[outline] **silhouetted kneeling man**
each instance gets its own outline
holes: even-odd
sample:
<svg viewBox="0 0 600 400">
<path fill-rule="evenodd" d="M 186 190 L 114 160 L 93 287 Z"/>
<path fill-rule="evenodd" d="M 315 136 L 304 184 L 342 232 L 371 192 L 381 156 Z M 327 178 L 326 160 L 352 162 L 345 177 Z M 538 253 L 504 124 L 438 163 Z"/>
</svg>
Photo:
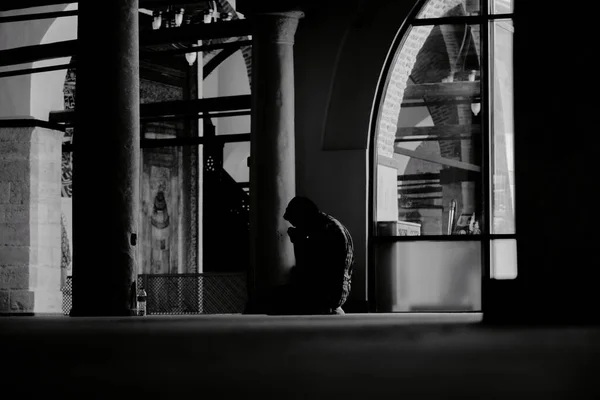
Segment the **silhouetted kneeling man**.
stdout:
<svg viewBox="0 0 600 400">
<path fill-rule="evenodd" d="M 296 263 L 291 272 L 288 284 L 282 286 L 263 296 L 255 305 L 268 314 L 306 315 L 317 314 L 343 314 L 342 306 L 345 302 L 351 290 L 351 279 L 354 260 L 354 250 L 352 238 L 346 227 L 333 217 L 320 211 L 312 201 L 303 197 L 296 197 L 290 201 L 283 217 L 294 226 L 288 229 L 288 234 L 294 246 Z"/>
</svg>

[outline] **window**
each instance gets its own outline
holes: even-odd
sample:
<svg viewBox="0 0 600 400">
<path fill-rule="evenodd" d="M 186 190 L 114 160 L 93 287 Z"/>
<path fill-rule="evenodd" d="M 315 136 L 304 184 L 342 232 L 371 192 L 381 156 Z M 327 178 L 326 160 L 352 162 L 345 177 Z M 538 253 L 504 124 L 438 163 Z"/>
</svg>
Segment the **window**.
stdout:
<svg viewBox="0 0 600 400">
<path fill-rule="evenodd" d="M 516 277 L 516 246 L 513 132 L 512 16 L 513 2 L 506 0 L 429 0 L 421 3 L 400 38 L 397 49 L 387 68 L 387 75 L 374 125 L 376 149 L 375 214 L 377 296 L 383 311 L 481 311 L 481 275 L 495 279 L 512 279 Z"/>
</svg>

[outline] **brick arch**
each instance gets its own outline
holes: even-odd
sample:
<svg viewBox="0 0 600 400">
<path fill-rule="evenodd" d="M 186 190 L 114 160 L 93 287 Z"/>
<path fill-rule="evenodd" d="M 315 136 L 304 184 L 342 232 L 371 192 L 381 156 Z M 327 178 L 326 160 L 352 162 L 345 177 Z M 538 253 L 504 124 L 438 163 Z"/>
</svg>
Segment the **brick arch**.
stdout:
<svg viewBox="0 0 600 400">
<path fill-rule="evenodd" d="M 380 109 L 380 115 L 377 123 L 375 136 L 378 155 L 392 157 L 394 153 L 394 144 L 398 123 L 400 108 L 408 82 L 409 77 L 417 61 L 418 56 L 430 35 L 432 31 L 433 26 L 416 26 L 411 29 L 406 37 L 389 74 L 389 82 Z M 461 5 L 461 0 L 429 0 L 421 11 L 421 15 L 426 18 L 438 18 L 447 15 Z"/>
<path fill-rule="evenodd" d="M 432 29 L 431 33 L 438 33 L 428 37 L 418 54 L 417 58 L 410 75 L 411 80 L 416 84 L 440 82 L 451 73 L 460 72 L 462 64 L 466 61 L 465 49 L 461 49 L 463 38 L 467 39 L 465 43 L 470 44 L 472 39 L 477 44 L 470 29 L 459 29 L 454 25 L 441 25 Z M 468 125 L 472 123 L 472 113 L 469 104 L 460 104 L 456 105 L 429 105 L 428 109 L 433 121 L 436 126 L 450 124 Z M 459 159 L 461 154 L 460 142 L 454 141 L 441 141 L 440 146 L 441 155 L 446 158 Z M 464 15 L 460 7 L 456 7 L 449 13 L 453 15 Z M 464 73 L 454 79 L 461 80 L 467 79 Z M 435 101 L 436 97 L 432 96 L 424 99 Z"/>
</svg>

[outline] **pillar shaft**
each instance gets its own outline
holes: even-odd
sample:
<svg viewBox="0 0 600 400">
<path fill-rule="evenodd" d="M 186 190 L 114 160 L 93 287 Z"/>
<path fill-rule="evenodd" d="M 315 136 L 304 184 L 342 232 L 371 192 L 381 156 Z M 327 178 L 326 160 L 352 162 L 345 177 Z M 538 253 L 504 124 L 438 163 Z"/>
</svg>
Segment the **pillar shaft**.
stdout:
<svg viewBox="0 0 600 400">
<path fill-rule="evenodd" d="M 62 132 L 44 128 L 44 123 L 32 120 L 0 120 L 0 315 L 12 314 L 25 315 L 32 314 L 57 314 L 62 312 L 62 295 L 60 291 L 61 265 L 61 232 L 60 219 L 61 211 L 60 186 L 61 178 L 60 169 Z"/>
<path fill-rule="evenodd" d="M 137 248 L 132 240 L 132 235 L 138 235 L 140 162 L 139 87 L 139 47 L 138 0 L 109 0 L 100 7 L 92 2 L 81 2 L 78 12 L 77 86 L 76 121 L 74 136 L 73 173 L 73 301 L 72 316 L 113 316 L 130 315 L 131 286 L 136 274 Z"/>
<path fill-rule="evenodd" d="M 295 196 L 294 75 L 293 43 L 298 21 L 303 16 L 301 12 L 279 13 L 259 14 L 255 16 L 255 29 L 253 33 L 252 112 L 250 216 L 251 220 L 251 266 L 250 289 L 259 291 L 283 282 L 294 262 L 293 248 L 287 235 L 288 224 L 282 219 L 287 203 Z"/>
</svg>

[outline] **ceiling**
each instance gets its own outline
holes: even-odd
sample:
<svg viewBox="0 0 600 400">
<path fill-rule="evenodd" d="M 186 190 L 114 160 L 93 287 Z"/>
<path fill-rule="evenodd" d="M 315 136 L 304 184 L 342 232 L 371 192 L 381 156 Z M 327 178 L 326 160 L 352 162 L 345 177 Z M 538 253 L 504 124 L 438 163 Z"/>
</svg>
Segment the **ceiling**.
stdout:
<svg viewBox="0 0 600 400">
<path fill-rule="evenodd" d="M 318 1 L 314 0 L 236 0 L 237 10 L 247 15 L 251 14 L 254 12 L 267 10 L 276 11 L 287 10 L 297 8 L 304 9 L 322 4 L 328 0 L 322 0 Z M 152 10 L 165 8 L 170 5 L 188 7 L 192 13 L 195 8 L 200 9 L 206 6 L 207 1 L 189 0 L 139 0 L 139 7 Z M 67 4 L 73 2 L 56 0 L 0 0 L 0 11 L 4 11 L 51 5 Z"/>
</svg>

